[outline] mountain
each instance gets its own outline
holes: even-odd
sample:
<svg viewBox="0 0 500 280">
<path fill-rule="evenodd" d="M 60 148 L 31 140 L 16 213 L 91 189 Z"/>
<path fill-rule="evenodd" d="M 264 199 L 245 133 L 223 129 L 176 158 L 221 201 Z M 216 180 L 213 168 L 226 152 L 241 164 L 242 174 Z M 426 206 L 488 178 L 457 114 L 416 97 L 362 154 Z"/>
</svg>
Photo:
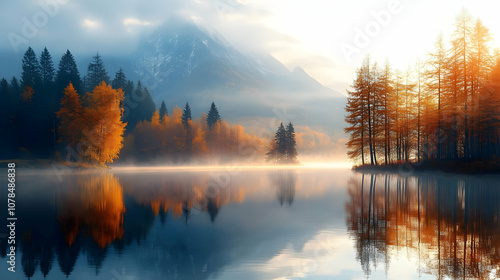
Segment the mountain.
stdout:
<svg viewBox="0 0 500 280">
<path fill-rule="evenodd" d="M 143 41 L 131 57 L 130 65 L 132 69 L 124 69 L 128 76 L 140 80 L 149 89 L 157 106 L 164 100 L 169 108 L 175 105 L 182 106 L 188 101 L 195 116 L 207 111 L 212 100 L 217 104 L 224 118 L 233 121 L 243 122 L 253 117 L 272 118 L 280 118 L 280 114 L 275 113 L 278 109 L 292 112 L 295 117 L 292 121 L 297 124 L 310 126 L 325 131 L 338 131 L 343 129 L 343 108 L 345 104 L 345 96 L 322 85 L 299 67 L 291 71 L 269 54 L 242 53 L 233 47 L 218 34 L 211 34 L 192 23 L 177 19 L 173 19 L 160 26 Z"/>
<path fill-rule="evenodd" d="M 208 32 L 191 22 L 174 18 L 166 22 L 144 38 L 133 53 L 127 56 L 101 53 L 110 77 L 113 78 L 117 70 L 122 67 L 128 79 L 135 81 L 140 80 L 144 86 L 148 87 L 157 106 L 164 100 L 170 113 L 174 104 L 183 107 L 186 102 L 190 103 L 194 118 L 207 112 L 212 101 L 216 103 L 223 118 L 230 122 L 242 124 L 250 130 L 257 131 L 265 125 L 267 130 L 276 130 L 277 120 L 291 121 L 297 126 L 306 126 L 335 136 L 344 129 L 343 115 L 346 98 L 337 92 L 322 85 L 298 66 L 292 72 L 279 61 L 269 54 L 255 53 L 244 53 L 234 48 L 221 35 Z M 0 72 L 9 79 L 15 74 L 19 79 L 22 54 L 13 55 L 8 52 L 0 53 L 0 59 L 6 67 L 0 66 Z M 92 55 L 85 55 L 74 53 L 81 75 L 85 75 Z M 56 69 L 62 53 L 52 52 Z"/>
<path fill-rule="evenodd" d="M 135 73 L 153 94 L 155 102 L 173 99 L 177 96 L 187 97 L 202 93 L 227 93 L 231 94 L 274 91 L 275 92 L 306 91 L 318 93 L 324 93 L 329 92 L 332 96 L 341 95 L 323 86 L 311 77 L 303 69 L 298 68 L 291 72 L 282 64 L 270 55 L 243 54 L 231 46 L 218 36 L 211 36 L 192 23 L 175 19 L 167 22 L 150 35 L 150 37 L 141 44 L 133 56 L 133 62 Z"/>
</svg>

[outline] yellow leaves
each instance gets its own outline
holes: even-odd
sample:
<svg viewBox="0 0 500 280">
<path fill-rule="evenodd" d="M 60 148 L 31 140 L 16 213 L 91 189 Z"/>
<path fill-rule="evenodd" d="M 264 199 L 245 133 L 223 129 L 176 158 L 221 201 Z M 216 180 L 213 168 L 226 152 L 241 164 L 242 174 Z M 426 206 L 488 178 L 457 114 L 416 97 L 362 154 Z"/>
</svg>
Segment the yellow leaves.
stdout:
<svg viewBox="0 0 500 280">
<path fill-rule="evenodd" d="M 151 125 L 154 127 L 159 127 L 160 123 L 160 119 L 159 114 L 157 109 L 153 114 L 152 116 Z"/>
<path fill-rule="evenodd" d="M 81 157 L 102 165 L 117 159 L 120 151 L 123 146 L 123 135 L 126 124 L 121 121 L 123 110 L 120 105 L 124 99 L 124 95 L 121 89 L 116 90 L 102 81 L 91 93 L 87 93 L 84 100 L 85 108 L 80 103 L 79 96 L 71 83 L 65 90 L 64 95 L 61 101 L 61 109 L 56 113 L 61 122 L 60 130 L 61 134 L 61 141 L 67 142 L 72 145 L 80 144 Z"/>
<path fill-rule="evenodd" d="M 64 89 L 64 96 L 61 100 L 61 108 L 56 114 L 59 119 L 61 124 L 59 128 L 60 137 L 59 142 L 66 142 L 71 145 L 75 145 L 79 140 L 82 133 L 83 127 L 83 108 L 80 102 L 78 94 L 71 83 Z"/>
<path fill-rule="evenodd" d="M 205 139 L 205 133 L 203 132 L 201 127 L 198 127 L 195 132 L 194 135 L 192 142 L 192 149 L 195 154 L 203 154 L 207 152 L 208 152 Z"/>
<path fill-rule="evenodd" d="M 66 242 L 70 245 L 73 243 L 81 225 L 85 226 L 87 234 L 102 248 L 117 239 L 121 239 L 124 233 L 123 224 L 123 214 L 126 212 L 123 200 L 123 189 L 118 179 L 111 174 L 100 174 L 87 177 L 79 177 L 75 183 L 76 190 L 72 190 L 66 195 L 60 194 L 58 198 L 60 213 L 57 218 L 61 223 Z"/>
<path fill-rule="evenodd" d="M 159 157 L 165 157 L 165 160 L 169 157 L 174 160 L 184 160 L 196 158 L 197 160 L 206 159 L 208 155 L 214 159 L 227 159 L 244 156 L 239 151 L 240 145 L 255 147 L 263 147 L 263 141 L 258 137 L 245 134 L 244 129 L 241 125 L 232 126 L 223 120 L 214 124 L 209 130 L 206 119 L 206 114 L 199 118 L 188 121 L 187 130 L 182 123 L 183 110 L 177 106 L 175 106 L 170 116 L 166 116 L 160 121 L 158 112 L 154 112 L 152 118 L 151 122 L 142 122 L 138 124 L 132 134 L 134 150 L 127 149 L 132 155 L 135 151 L 135 156 L 147 160 L 157 159 Z"/>
</svg>

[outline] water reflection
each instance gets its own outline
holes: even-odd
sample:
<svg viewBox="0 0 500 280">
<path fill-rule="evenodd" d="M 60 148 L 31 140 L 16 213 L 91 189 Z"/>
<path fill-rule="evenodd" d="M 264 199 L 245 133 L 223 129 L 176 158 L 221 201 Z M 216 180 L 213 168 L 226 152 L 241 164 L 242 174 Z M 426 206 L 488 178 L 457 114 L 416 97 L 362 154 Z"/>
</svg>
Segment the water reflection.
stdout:
<svg viewBox="0 0 500 280">
<path fill-rule="evenodd" d="M 284 169 L 286 170 L 277 170 L 269 174 L 270 179 L 276 187 L 277 189 L 277 199 L 282 207 L 285 202 L 290 206 L 292 205 L 295 196 L 296 186 L 296 182 L 297 176 L 295 170 Z"/>
<path fill-rule="evenodd" d="M 457 177 L 428 175 L 415 177 L 401 177 L 396 175 L 376 174 L 365 174 L 352 177 L 348 183 L 348 199 L 345 204 L 347 225 L 349 233 L 355 240 L 356 256 L 366 276 L 370 276 L 373 268 L 384 264 L 387 273 L 391 260 L 400 255 L 415 261 L 419 273 L 435 275 L 437 279 L 450 278 L 459 279 L 500 277 L 500 223 L 498 219 L 500 212 L 500 193 L 498 177 Z"/>
<path fill-rule="evenodd" d="M 87 234 L 91 237 L 100 248 L 103 248 L 114 240 L 123 238 L 123 215 L 125 212 L 125 208 L 123 200 L 123 191 L 118 179 L 111 174 L 103 174 L 89 176 L 72 178 L 75 183 L 70 185 L 77 186 L 72 189 L 66 189 L 58 193 L 58 214 L 57 219 L 61 225 L 61 229 L 65 238 L 66 243 L 71 246 L 79 232 L 82 226 Z"/>
<path fill-rule="evenodd" d="M 17 227 L 20 237 L 20 267 L 28 279 L 36 276 L 37 270 L 44 278 L 59 279 L 70 277 L 79 265 L 79 258 L 86 258 L 86 263 L 96 276 L 101 274 L 104 261 L 112 254 L 140 256 L 150 265 L 154 265 L 159 275 L 183 279 L 206 279 L 231 262 L 232 257 L 226 253 L 232 245 L 241 243 L 227 238 L 254 239 L 251 235 L 236 235 L 216 229 L 217 220 L 228 204 L 242 204 L 248 195 L 257 201 L 270 201 L 274 206 L 293 205 L 297 187 L 297 173 L 292 170 L 276 170 L 257 175 L 249 173 L 232 175 L 229 179 L 220 174 L 208 173 L 168 173 L 151 175 L 146 173 L 115 173 L 109 172 L 66 175 L 62 184 L 54 186 L 54 182 L 39 178 L 31 178 L 32 191 L 20 201 L 19 220 L 23 222 Z M 164 229 L 161 235 L 151 234 L 157 220 L 158 226 Z M 7 248 L 5 242 L 0 242 L 1 255 L 5 260 Z M 324 190 L 309 186 L 309 193 L 321 194 Z M 242 219 L 239 231 L 246 231 L 247 222 Z M 64 277 L 54 276 L 54 267 L 58 267 Z M 324 187 L 326 183 L 322 181 L 318 186 Z M 169 220 L 182 221 L 180 228 L 178 223 Z M 209 222 L 208 227 L 199 221 Z M 129 250 L 136 250 L 132 255 Z"/>
</svg>

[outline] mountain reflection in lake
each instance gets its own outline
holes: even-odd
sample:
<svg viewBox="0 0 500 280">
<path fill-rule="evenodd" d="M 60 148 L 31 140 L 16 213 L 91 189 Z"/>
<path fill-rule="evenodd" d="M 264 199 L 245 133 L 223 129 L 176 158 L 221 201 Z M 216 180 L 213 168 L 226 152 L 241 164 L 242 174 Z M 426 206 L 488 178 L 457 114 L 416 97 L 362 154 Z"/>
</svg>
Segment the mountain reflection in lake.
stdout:
<svg viewBox="0 0 500 280">
<path fill-rule="evenodd" d="M 500 192 L 497 188 L 498 177 L 458 177 L 435 175 L 401 177 L 394 175 L 364 175 L 341 169 L 293 169 L 203 170 L 134 170 L 117 168 L 113 170 L 83 172 L 64 175 L 62 183 L 50 172 L 18 170 L 16 245 L 16 273 L 7 271 L 7 242 L 0 236 L 0 279 L 98 279 L 105 280 L 204 279 L 221 280 L 244 279 L 361 279 L 369 275 L 370 279 L 391 279 L 488 278 L 497 273 L 500 260 L 500 231 L 498 219 Z M 6 221 L 6 213 L 0 210 L 0 219 Z M 0 195 L 1 200 L 6 199 L 6 192 Z"/>
<path fill-rule="evenodd" d="M 435 175 L 429 175 L 413 177 L 401 177 L 396 175 L 374 174 L 366 174 L 353 177 L 348 183 L 349 200 L 345 203 L 347 224 L 350 236 L 355 237 L 356 256 L 365 274 L 369 276 L 373 267 L 385 265 L 386 271 L 396 256 L 405 256 L 412 260 L 418 272 L 432 275 L 439 279 L 492 279 L 500 276 L 500 223 L 498 219 L 500 211 L 500 191 L 498 177 L 458 177 Z"/>
</svg>

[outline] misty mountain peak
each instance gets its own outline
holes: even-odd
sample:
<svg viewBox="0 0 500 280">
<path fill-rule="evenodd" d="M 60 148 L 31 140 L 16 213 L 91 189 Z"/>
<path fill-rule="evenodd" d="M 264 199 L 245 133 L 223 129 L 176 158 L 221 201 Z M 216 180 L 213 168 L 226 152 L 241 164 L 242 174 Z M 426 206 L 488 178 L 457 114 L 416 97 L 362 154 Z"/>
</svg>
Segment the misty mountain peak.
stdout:
<svg viewBox="0 0 500 280">
<path fill-rule="evenodd" d="M 181 104 L 191 96 L 202 93 L 206 95 L 216 94 L 231 95 L 252 92 L 291 92 L 296 91 L 315 92 L 328 91 L 328 89 L 322 86 L 307 74 L 302 68 L 298 67 L 291 73 L 284 65 L 269 54 L 244 54 L 234 48 L 217 34 L 215 37 L 197 26 L 194 22 L 180 18 L 172 18 L 157 28 L 145 41 L 140 44 L 135 54 L 133 62 L 135 73 L 142 81 L 146 80 L 146 85 L 151 91 L 153 98 L 157 103 L 163 100 Z"/>
</svg>

